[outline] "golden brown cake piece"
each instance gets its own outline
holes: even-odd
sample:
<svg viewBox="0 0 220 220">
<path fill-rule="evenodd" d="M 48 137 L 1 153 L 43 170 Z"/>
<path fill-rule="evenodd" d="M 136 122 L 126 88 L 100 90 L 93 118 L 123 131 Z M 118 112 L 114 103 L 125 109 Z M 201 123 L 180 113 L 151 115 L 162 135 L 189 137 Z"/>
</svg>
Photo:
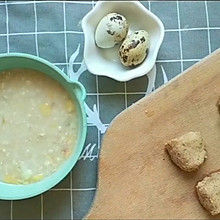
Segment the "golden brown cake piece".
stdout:
<svg viewBox="0 0 220 220">
<path fill-rule="evenodd" d="M 220 213 L 220 171 L 216 171 L 208 175 L 201 181 L 197 183 L 196 188 L 197 194 L 200 202 L 204 208 L 208 210 L 211 214 L 212 215 L 216 215 Z"/>
<path fill-rule="evenodd" d="M 177 138 L 171 140 L 167 143 L 165 144 L 165 148 L 166 148 L 173 162 L 180 168 L 185 171 L 191 172 L 197 170 L 201 164 L 203 164 L 205 160 L 207 157 L 207 153 L 205 148 L 205 144 L 201 136 L 200 132 L 189 132 Z"/>
</svg>

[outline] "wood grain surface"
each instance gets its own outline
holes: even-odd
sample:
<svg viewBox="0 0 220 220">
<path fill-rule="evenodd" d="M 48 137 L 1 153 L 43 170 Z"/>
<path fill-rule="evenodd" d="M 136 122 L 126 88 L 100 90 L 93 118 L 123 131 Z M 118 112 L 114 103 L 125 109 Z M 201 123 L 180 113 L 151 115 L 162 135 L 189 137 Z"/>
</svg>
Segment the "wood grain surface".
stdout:
<svg viewBox="0 0 220 220">
<path fill-rule="evenodd" d="M 205 174 L 214 170 L 220 169 L 220 116 L 216 107 L 216 103 L 220 95 L 220 49 L 212 54 L 181 74 L 149 96 L 142 99 L 123 112 L 113 120 L 104 137 L 100 155 L 97 193 L 91 209 L 85 218 L 88 219 L 172 219 L 209 219 L 220 218 L 220 216 L 211 217 L 208 212 L 203 209 L 198 200 L 195 191 L 195 185 Z M 208 158 L 202 167 L 198 171 L 190 173 L 182 171 L 172 163 L 167 153 L 164 148 L 164 144 L 170 139 L 181 135 L 190 131 L 200 131 L 207 145 Z"/>
</svg>

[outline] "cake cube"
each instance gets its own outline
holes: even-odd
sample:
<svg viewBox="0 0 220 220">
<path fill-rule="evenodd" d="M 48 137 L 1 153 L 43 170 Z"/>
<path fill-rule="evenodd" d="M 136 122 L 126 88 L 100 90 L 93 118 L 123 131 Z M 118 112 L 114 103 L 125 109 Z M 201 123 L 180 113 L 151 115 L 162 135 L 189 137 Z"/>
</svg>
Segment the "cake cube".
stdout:
<svg viewBox="0 0 220 220">
<path fill-rule="evenodd" d="M 216 215 L 220 213 L 220 171 L 216 171 L 208 175 L 201 181 L 197 183 L 196 188 L 197 194 L 200 202 L 203 207 L 211 213 L 211 215 Z"/>
<path fill-rule="evenodd" d="M 165 144 L 165 148 L 166 148 L 170 156 L 172 161 L 180 168 L 185 171 L 191 172 L 192 171 L 198 170 L 199 168 L 204 162 L 207 157 L 206 147 L 204 142 L 201 136 L 200 132 L 189 132 L 177 138 L 175 138 L 171 140 L 167 143 Z"/>
</svg>

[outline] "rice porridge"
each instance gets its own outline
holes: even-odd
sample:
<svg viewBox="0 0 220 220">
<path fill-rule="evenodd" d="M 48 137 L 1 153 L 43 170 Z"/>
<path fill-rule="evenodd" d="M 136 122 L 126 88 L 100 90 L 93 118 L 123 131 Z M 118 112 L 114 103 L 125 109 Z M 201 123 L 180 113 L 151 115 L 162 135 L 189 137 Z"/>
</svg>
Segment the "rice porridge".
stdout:
<svg viewBox="0 0 220 220">
<path fill-rule="evenodd" d="M 78 127 L 78 121 L 76 111 L 76 107 L 70 96 L 64 88 L 55 80 L 38 71 L 26 69 L 15 69 L 1 72 L 0 77 L 0 165 L 0 181 L 13 184 L 24 184 L 36 182 L 51 174 L 58 169 L 60 165 L 66 161 L 70 157 L 73 152 L 77 137 Z"/>
</svg>

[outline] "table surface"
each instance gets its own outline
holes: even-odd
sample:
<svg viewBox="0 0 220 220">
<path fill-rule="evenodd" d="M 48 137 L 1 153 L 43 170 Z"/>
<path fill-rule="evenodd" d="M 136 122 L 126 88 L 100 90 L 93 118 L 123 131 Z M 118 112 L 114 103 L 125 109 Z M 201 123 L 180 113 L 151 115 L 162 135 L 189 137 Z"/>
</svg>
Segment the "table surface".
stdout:
<svg viewBox="0 0 220 220">
<path fill-rule="evenodd" d="M 143 5 L 158 16 L 165 25 L 165 36 L 156 61 L 156 78 L 145 76 L 123 83 L 104 77 L 97 77 L 88 72 L 83 61 L 83 50 L 84 38 L 81 26 L 81 21 L 84 15 L 94 7 L 96 1 L 10 1 L 0 1 L 0 53 L 17 52 L 29 53 L 46 59 L 53 63 L 65 72 L 71 79 L 80 81 L 85 87 L 87 91 L 86 103 L 88 116 L 88 132 L 84 149 L 77 164 L 66 178 L 52 189 L 43 194 L 30 199 L 15 201 L 6 201 L 0 200 L 0 219 L 81 219 L 90 207 L 96 191 L 98 157 L 103 133 L 114 117 L 129 106 L 180 73 L 204 57 L 220 47 L 220 2 L 214 1 L 199 1 L 195 2 L 179 1 L 141 1 Z M 71 56 L 74 62 L 69 62 Z"/>
</svg>

